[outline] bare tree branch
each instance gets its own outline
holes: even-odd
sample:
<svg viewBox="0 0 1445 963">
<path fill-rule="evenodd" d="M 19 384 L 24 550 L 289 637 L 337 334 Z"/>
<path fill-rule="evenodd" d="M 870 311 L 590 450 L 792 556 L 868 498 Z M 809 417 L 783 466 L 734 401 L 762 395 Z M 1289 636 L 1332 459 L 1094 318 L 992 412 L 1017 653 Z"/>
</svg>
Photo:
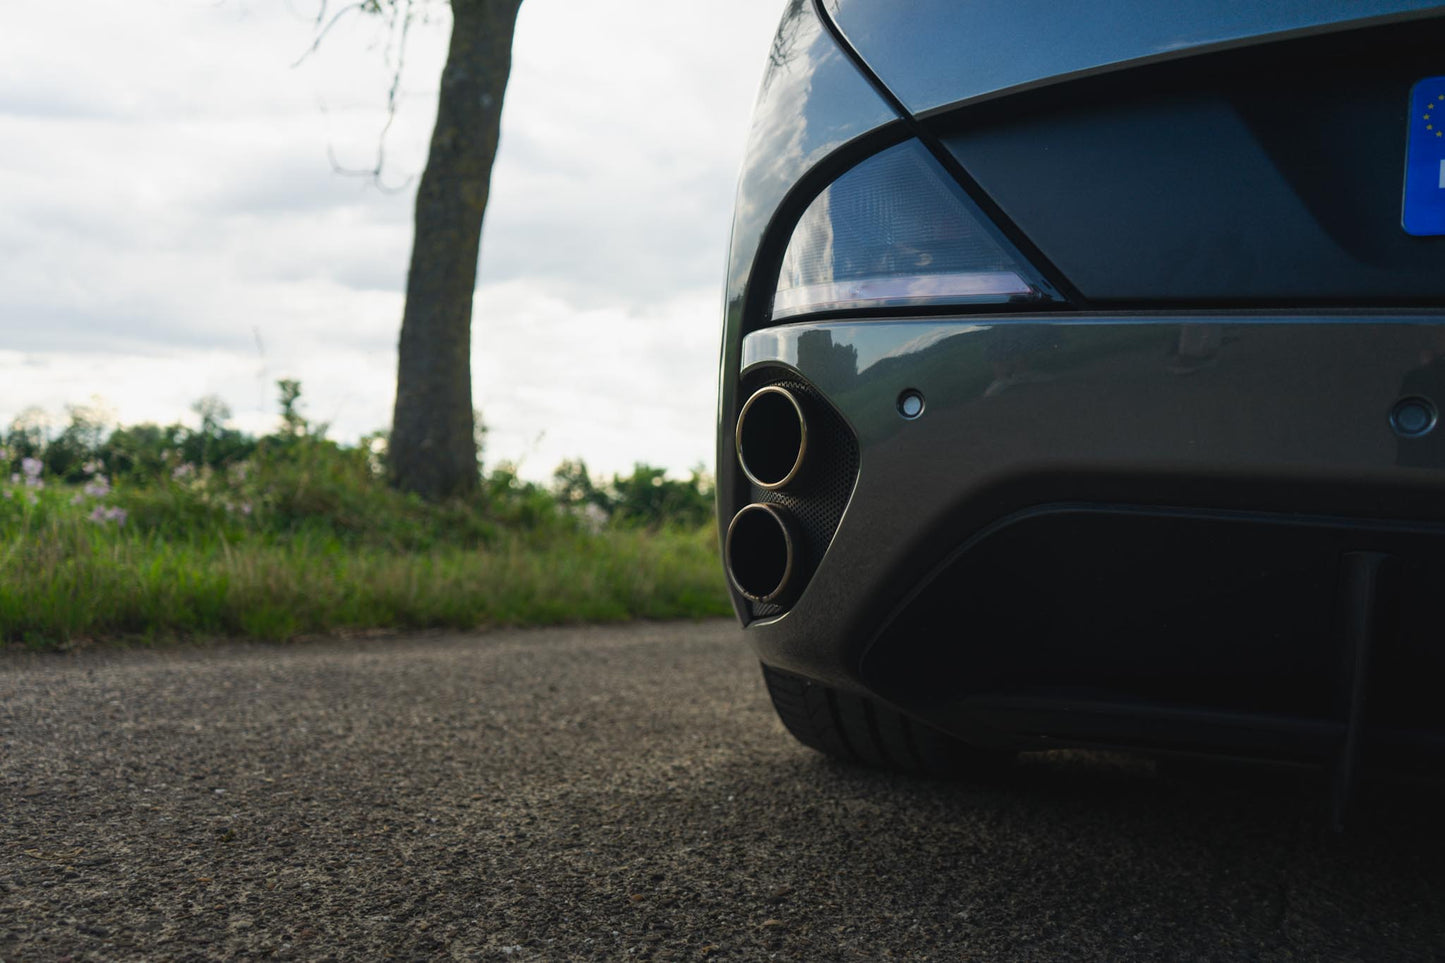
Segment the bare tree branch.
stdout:
<svg viewBox="0 0 1445 963">
<path fill-rule="evenodd" d="M 385 56 L 393 71 L 387 93 L 385 120 L 377 135 L 375 162 L 368 168 L 359 168 L 343 165 L 336 156 L 334 145 L 328 141 L 327 154 L 333 172 L 344 176 L 368 178 L 377 189 L 389 194 L 399 193 L 409 188 L 416 180 L 416 174 L 408 176 L 399 185 L 391 186 L 384 183 L 387 138 L 397 116 L 410 30 L 418 15 L 425 17 L 424 3 L 419 4 L 418 0 L 385 0 L 384 6 L 387 13 L 386 27 Z M 327 0 L 322 0 L 315 22 L 324 25 L 320 29 L 311 47 L 293 66 L 297 66 L 318 49 L 326 34 L 342 16 L 354 10 L 360 10 L 365 13 L 382 13 L 384 0 L 357 0 L 341 8 L 327 21 Z M 323 102 L 320 106 L 323 116 L 330 117 Z"/>
<path fill-rule="evenodd" d="M 353 11 L 358 11 L 370 12 L 375 9 L 376 0 L 357 0 L 357 2 L 349 3 L 341 9 L 319 29 L 310 47 L 295 61 L 290 66 L 296 68 L 318 50 L 325 37 L 336 23 L 345 15 Z M 320 6 L 316 22 L 320 26 L 328 4 L 323 0 Z"/>
</svg>

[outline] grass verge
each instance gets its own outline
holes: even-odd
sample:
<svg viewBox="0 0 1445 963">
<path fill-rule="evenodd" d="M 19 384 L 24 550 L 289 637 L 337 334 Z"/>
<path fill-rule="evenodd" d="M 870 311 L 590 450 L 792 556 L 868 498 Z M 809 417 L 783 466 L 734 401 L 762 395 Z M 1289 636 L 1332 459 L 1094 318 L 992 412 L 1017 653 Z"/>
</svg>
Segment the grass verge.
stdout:
<svg viewBox="0 0 1445 963">
<path fill-rule="evenodd" d="M 79 642 L 119 638 L 147 642 L 192 637 L 239 636 L 270 640 L 353 629 L 468 628 L 724 615 L 730 613 L 712 531 L 613 530 L 532 536 L 510 533 L 473 548 L 444 545 L 422 552 L 401 552 L 369 546 L 347 546 L 328 539 L 191 543 L 73 525 L 12 539 L 0 551 L 0 640 L 38 649 L 64 648 Z"/>
<path fill-rule="evenodd" d="M 468 628 L 725 615 L 730 609 L 710 515 L 711 483 L 698 471 L 689 482 L 671 481 L 647 465 L 599 490 L 580 463 L 565 465 L 551 490 L 519 479 L 507 465 L 480 476 L 477 491 L 437 504 L 389 488 L 373 446 L 348 448 L 309 433 L 304 424 L 288 433 L 234 442 L 245 448 L 234 460 L 189 461 L 186 446 L 197 438 L 219 447 L 230 435 L 203 436 L 179 427 L 129 431 L 152 442 L 141 457 L 123 445 L 87 449 L 52 471 L 44 459 L 0 447 L 0 644 L 49 650 L 92 640 L 152 640 L 229 636 L 276 640 L 351 630 Z"/>
</svg>

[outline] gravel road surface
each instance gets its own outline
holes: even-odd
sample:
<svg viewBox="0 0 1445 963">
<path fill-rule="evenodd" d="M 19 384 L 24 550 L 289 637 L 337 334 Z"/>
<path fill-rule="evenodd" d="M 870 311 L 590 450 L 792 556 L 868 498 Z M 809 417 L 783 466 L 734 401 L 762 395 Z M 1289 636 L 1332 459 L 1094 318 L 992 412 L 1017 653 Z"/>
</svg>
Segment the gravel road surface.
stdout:
<svg viewBox="0 0 1445 963">
<path fill-rule="evenodd" d="M 254 959 L 712 960 L 1445 959 L 1445 869 L 1441 791 L 1381 786 L 1366 796 L 1350 833 L 1331 835 L 1318 782 L 1280 774 L 1160 770 L 1148 760 L 1079 753 L 1034 758 L 987 785 L 910 781 L 833 764 L 793 743 L 773 718 L 754 663 L 733 624 L 710 622 L 124 652 L 0 656 L 0 960 Z"/>
</svg>

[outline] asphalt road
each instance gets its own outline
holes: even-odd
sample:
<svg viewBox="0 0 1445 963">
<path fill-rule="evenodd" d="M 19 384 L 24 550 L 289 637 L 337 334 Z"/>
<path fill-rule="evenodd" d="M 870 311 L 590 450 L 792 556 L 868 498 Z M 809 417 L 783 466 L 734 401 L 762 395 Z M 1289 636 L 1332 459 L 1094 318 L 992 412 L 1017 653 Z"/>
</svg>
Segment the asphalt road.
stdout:
<svg viewBox="0 0 1445 963">
<path fill-rule="evenodd" d="M 300 959 L 798 959 L 807 960 L 1432 959 L 1445 957 L 1445 868 L 1441 792 L 1389 786 L 1367 794 L 1350 833 L 1331 835 L 1318 783 L 1276 774 L 1160 770 L 1148 760 L 1073 753 L 1031 759 L 997 782 L 979 785 L 911 781 L 833 764 L 794 744 L 774 720 L 754 664 L 731 623 L 672 624 L 216 648 L 0 657 L 0 960 L 273 958 Z"/>
</svg>

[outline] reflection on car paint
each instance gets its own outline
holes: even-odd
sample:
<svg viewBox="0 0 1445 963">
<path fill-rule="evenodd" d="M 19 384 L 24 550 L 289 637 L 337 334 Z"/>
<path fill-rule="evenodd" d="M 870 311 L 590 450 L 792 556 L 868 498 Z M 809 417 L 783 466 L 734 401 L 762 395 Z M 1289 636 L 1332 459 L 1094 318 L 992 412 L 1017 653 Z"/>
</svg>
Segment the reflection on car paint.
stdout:
<svg viewBox="0 0 1445 963">
<path fill-rule="evenodd" d="M 1401 397 L 1419 397 L 1445 405 L 1445 326 L 1408 317 L 1384 317 L 1344 324 L 1337 318 L 1299 318 L 1269 320 L 1193 319 L 1174 324 L 1103 318 L 1080 320 L 1018 318 L 995 324 L 927 319 L 817 322 L 786 325 L 754 332 L 743 341 L 742 368 L 778 362 L 798 370 L 841 410 L 867 446 L 902 431 L 895 407 L 899 392 L 915 387 L 929 397 L 930 419 L 948 421 L 969 405 L 986 404 L 1033 410 L 1026 398 L 1046 393 L 1038 404 L 1050 412 L 1045 435 L 1076 439 L 1075 457 L 1262 467 L 1311 464 L 1351 471 L 1392 466 L 1445 468 L 1445 431 L 1399 438 L 1389 424 L 1390 407 Z M 1010 449 L 1037 459 L 1038 434 L 1011 419 L 1008 431 L 991 422 L 978 425 L 976 443 L 994 452 L 994 468 Z M 1378 398 L 1378 407 L 1341 403 L 1346 398 Z M 1278 382 L 1285 371 L 1296 372 L 1288 386 Z"/>
<path fill-rule="evenodd" d="M 1353 29 L 1373 19 L 1385 21 L 1438 9 L 1435 0 L 1312 0 L 1306 3 L 1242 3 L 1237 0 L 1195 0 L 1191 3 L 1163 5 L 1154 0 L 1095 0 L 1085 16 L 1072 16 L 1055 0 L 1012 0 L 1006 3 L 959 3 L 954 0 L 915 0 L 905 3 L 864 0 L 826 0 L 827 11 L 850 43 L 911 112 L 921 113 L 1045 82 L 1056 82 L 1148 62 L 1190 55 L 1265 35 L 1289 36 L 1308 31 Z"/>
</svg>

